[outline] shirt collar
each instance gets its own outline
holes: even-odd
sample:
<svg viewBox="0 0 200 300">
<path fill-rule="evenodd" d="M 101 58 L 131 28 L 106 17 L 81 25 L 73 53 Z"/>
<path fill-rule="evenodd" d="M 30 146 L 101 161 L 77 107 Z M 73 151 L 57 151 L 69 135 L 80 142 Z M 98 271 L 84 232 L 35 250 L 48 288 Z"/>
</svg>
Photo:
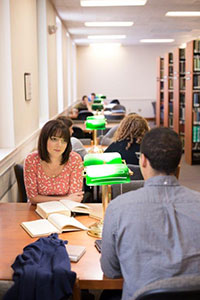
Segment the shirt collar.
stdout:
<svg viewBox="0 0 200 300">
<path fill-rule="evenodd" d="M 145 181 L 144 185 L 147 186 L 178 186 L 179 184 L 179 183 L 176 177 L 171 175 L 158 175 L 160 176 L 155 176 L 150 178 Z"/>
</svg>

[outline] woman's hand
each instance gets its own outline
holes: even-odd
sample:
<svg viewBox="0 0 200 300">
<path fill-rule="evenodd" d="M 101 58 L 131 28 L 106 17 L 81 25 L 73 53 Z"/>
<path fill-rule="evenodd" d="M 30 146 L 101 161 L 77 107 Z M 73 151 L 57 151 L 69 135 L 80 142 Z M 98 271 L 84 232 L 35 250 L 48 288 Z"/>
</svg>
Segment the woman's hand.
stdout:
<svg viewBox="0 0 200 300">
<path fill-rule="evenodd" d="M 72 200 L 77 202 L 81 202 L 83 198 L 84 193 L 82 190 L 81 192 L 77 192 L 69 195 L 66 197 L 64 198 L 67 199 Z"/>
</svg>

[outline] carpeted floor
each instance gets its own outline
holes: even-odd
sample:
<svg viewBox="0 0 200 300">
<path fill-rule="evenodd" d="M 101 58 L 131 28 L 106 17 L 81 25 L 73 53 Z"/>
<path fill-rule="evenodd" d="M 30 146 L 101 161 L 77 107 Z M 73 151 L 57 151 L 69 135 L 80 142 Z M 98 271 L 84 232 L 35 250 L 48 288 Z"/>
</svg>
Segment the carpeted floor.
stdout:
<svg viewBox="0 0 200 300">
<path fill-rule="evenodd" d="M 179 179 L 180 184 L 195 190 L 200 192 L 200 165 L 192 165 L 192 166 L 185 163 L 184 154 L 181 161 L 181 163 Z"/>
</svg>

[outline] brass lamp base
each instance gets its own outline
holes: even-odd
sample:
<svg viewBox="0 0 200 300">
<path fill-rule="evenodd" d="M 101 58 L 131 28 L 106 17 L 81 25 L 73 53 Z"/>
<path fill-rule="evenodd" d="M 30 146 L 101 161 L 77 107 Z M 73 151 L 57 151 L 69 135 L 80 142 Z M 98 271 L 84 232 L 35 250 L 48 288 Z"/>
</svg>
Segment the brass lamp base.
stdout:
<svg viewBox="0 0 200 300">
<path fill-rule="evenodd" d="M 94 145 L 92 148 L 91 146 L 91 149 L 87 152 L 90 153 L 103 153 L 103 150 L 101 146 Z"/>
<path fill-rule="evenodd" d="M 102 238 L 103 225 L 105 212 L 109 202 L 109 190 L 108 185 L 103 185 L 102 188 L 102 201 L 103 211 L 103 215 L 102 219 L 98 222 L 97 222 L 90 226 L 88 231 L 87 232 L 90 236 L 98 238 Z"/>
<path fill-rule="evenodd" d="M 103 221 L 98 221 L 100 222 L 97 222 L 90 226 L 88 232 L 87 230 L 88 235 L 93 236 L 91 237 L 101 238 L 102 236 L 103 225 Z"/>
</svg>

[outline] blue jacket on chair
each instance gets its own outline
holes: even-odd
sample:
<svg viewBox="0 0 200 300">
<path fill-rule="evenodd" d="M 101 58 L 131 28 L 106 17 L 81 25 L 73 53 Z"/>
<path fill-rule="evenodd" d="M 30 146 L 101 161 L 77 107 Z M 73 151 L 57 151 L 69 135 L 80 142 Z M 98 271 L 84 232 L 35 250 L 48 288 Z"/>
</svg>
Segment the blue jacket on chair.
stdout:
<svg viewBox="0 0 200 300">
<path fill-rule="evenodd" d="M 41 238 L 35 242 L 30 244 L 23 249 L 23 254 L 17 256 L 12 266 L 14 271 L 13 278 L 14 284 L 5 295 L 3 299 L 8 300 L 14 299 L 21 300 L 56 300 L 67 299 L 72 293 L 73 286 L 76 279 L 76 273 L 72 271 L 68 254 L 66 250 L 65 243 L 64 241 L 59 239 L 57 234 L 51 234 L 50 236 Z"/>
</svg>

